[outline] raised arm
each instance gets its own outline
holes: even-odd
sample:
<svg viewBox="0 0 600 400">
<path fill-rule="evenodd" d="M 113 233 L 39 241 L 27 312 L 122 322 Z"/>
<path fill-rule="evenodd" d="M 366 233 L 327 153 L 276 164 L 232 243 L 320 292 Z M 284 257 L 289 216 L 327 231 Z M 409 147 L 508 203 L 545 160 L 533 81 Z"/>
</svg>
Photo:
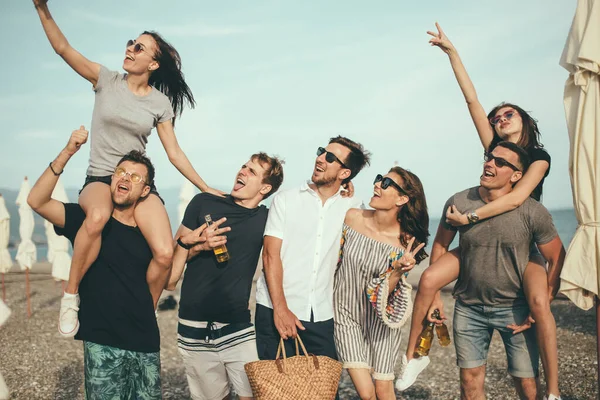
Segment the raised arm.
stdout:
<svg viewBox="0 0 600 400">
<path fill-rule="evenodd" d="M 494 132 L 488 120 L 486 113 L 478 99 L 476 91 L 456 49 L 442 30 L 438 23 L 436 23 L 437 33 L 430 31 L 426 32 L 433 37 L 428 42 L 433 46 L 437 46 L 448 55 L 453 70 L 457 81 L 467 103 L 470 114 L 475 126 L 484 149 L 488 149 L 494 136 Z"/>
<path fill-rule="evenodd" d="M 195 170 L 186 155 L 180 147 L 174 132 L 172 121 L 165 121 L 157 125 L 157 131 L 162 144 L 168 156 L 169 160 L 177 169 L 180 173 L 203 192 L 208 192 L 217 195 L 222 195 L 222 192 L 209 187 Z"/>
<path fill-rule="evenodd" d="M 66 146 L 44 171 L 31 190 L 27 200 L 28 204 L 34 211 L 54 225 L 64 228 L 65 220 L 65 211 L 63 203 L 51 198 L 52 193 L 61 174 L 71 157 L 79 150 L 80 146 L 87 141 L 88 133 L 82 125 L 80 129 L 73 131 Z"/>
<path fill-rule="evenodd" d="M 548 263 L 548 284 L 550 301 L 552 301 L 556 295 L 560 285 L 560 277 L 566 253 L 560 237 L 556 236 L 553 240 L 545 244 L 538 244 L 538 248 L 543 257 Z"/>
<path fill-rule="evenodd" d="M 76 72 L 95 86 L 99 76 L 100 68 L 100 64 L 90 61 L 71 46 L 61 31 L 51 15 L 47 4 L 47 0 L 34 0 L 34 5 L 38 13 L 42 26 L 51 45 L 56 53 L 63 58 L 68 65 Z"/>
<path fill-rule="evenodd" d="M 479 218 L 479 221 L 496 216 L 515 209 L 524 203 L 546 175 L 550 165 L 548 161 L 544 160 L 537 160 L 531 164 L 524 176 L 517 183 L 511 192 L 494 200 L 475 210 L 475 212 Z M 460 226 L 470 224 L 466 215 L 455 210 L 446 221 L 454 226 Z"/>
</svg>

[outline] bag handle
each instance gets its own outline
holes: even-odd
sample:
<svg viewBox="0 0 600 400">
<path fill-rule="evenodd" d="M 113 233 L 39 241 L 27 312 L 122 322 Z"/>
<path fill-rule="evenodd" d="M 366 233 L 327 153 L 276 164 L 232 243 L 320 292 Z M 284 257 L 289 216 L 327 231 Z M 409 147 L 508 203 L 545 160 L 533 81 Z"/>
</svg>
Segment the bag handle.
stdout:
<svg viewBox="0 0 600 400">
<path fill-rule="evenodd" d="M 298 345 L 299 344 L 303 351 L 307 361 L 307 369 L 311 370 L 310 369 L 310 362 L 312 358 L 315 369 L 319 369 L 319 362 L 316 356 L 307 352 L 306 348 L 299 335 L 297 335 L 295 339 L 296 356 L 301 356 Z M 280 338 L 280 342 L 278 347 L 275 360 L 277 368 L 280 373 L 286 373 L 285 368 L 286 355 L 285 346 L 282 338 Z M 281 354 L 283 354 L 283 358 L 279 358 Z"/>
</svg>

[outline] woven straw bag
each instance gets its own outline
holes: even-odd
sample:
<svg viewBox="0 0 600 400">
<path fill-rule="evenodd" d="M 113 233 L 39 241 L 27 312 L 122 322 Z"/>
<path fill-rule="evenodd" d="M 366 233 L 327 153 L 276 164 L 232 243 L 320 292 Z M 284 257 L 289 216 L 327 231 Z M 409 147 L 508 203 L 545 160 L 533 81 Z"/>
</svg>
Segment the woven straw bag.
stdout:
<svg viewBox="0 0 600 400">
<path fill-rule="evenodd" d="M 264 360 L 252 362 L 245 364 L 245 370 L 252 388 L 253 394 L 256 400 L 330 400 L 334 399 L 337 391 L 342 370 L 342 363 L 326 356 L 316 356 L 308 353 L 299 336 L 296 337 L 296 356 L 286 358 L 285 347 L 281 338 L 275 360 Z M 299 355 L 298 343 L 300 343 L 304 355 Z M 284 358 L 279 358 L 282 352 Z"/>
</svg>

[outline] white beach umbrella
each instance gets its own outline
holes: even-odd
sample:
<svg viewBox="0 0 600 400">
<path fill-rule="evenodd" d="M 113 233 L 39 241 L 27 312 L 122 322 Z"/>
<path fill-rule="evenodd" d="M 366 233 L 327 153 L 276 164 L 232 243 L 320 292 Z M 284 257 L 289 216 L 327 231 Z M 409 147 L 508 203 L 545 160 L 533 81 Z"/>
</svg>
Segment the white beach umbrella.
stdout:
<svg viewBox="0 0 600 400">
<path fill-rule="evenodd" d="M 46 220 L 44 222 L 45 230 L 47 238 L 48 250 L 47 256 L 48 260 L 52 265 L 52 275 L 55 280 L 62 281 L 68 281 L 71 262 L 71 258 L 68 252 L 70 245 L 68 239 L 62 236 L 58 236 L 54 230 L 54 226 Z M 61 180 L 59 179 L 53 192 L 51 197 L 56 200 L 66 203 L 70 202 L 67 195 Z"/>
<path fill-rule="evenodd" d="M 183 221 L 184 214 L 187 207 L 190 202 L 196 194 L 196 188 L 189 180 L 185 180 L 180 190 L 179 197 L 180 203 L 179 201 L 178 212 L 179 224 Z"/>
<path fill-rule="evenodd" d="M 596 300 L 597 328 L 600 323 L 600 302 L 598 298 L 600 291 L 600 194 L 600 122 L 600 0 L 579 0 L 576 12 L 559 64 L 569 71 L 569 77 L 565 86 L 564 103 L 570 142 L 569 168 L 578 227 L 568 249 L 561 275 L 561 292 L 582 309 L 590 309 Z M 600 351 L 600 338 L 598 338 L 598 348 Z M 598 383 L 600 387 L 600 374 Z"/>
<path fill-rule="evenodd" d="M 3 325 L 10 315 L 11 311 L 10 310 L 3 301 L 0 301 L 0 327 Z M 1 374 L 0 375 L 0 400 L 9 399 L 9 391 L 7 387 Z"/>
<path fill-rule="evenodd" d="M 8 251 L 8 247 L 10 232 L 10 216 L 6 207 L 4 198 L 0 193 L 0 273 L 5 273 L 9 271 L 13 264 L 10 254 Z"/>
<path fill-rule="evenodd" d="M 13 264 L 10 254 L 8 251 L 8 246 L 10 234 L 10 216 L 6 208 L 5 201 L 0 193 L 0 268 L 2 292 L 2 300 L 5 301 L 6 297 L 4 278 L 4 274 L 10 270 Z"/>
<path fill-rule="evenodd" d="M 37 251 L 32 239 L 34 227 L 34 219 L 33 212 L 27 203 L 27 198 L 31 189 L 28 179 L 25 177 L 17 197 L 16 203 L 19 207 L 19 218 L 20 216 L 19 230 L 21 241 L 17 250 L 16 260 L 21 268 L 26 274 L 26 292 L 28 317 L 32 316 L 31 315 L 30 288 L 29 271 L 37 260 Z"/>
<path fill-rule="evenodd" d="M 561 292 L 567 296 L 579 307 L 587 310 L 593 306 L 594 298 L 598 296 L 600 287 L 598 264 L 600 260 L 600 197 L 597 192 L 600 188 L 600 14 L 600 0 L 579 0 L 575 16 L 560 63 L 570 74 L 565 87 L 564 100 L 570 143 L 569 169 L 573 193 L 574 205 L 579 225 L 568 250 L 561 276 Z"/>
<path fill-rule="evenodd" d="M 31 189 L 28 179 L 26 176 L 22 183 L 16 202 L 19 207 L 19 215 L 20 219 L 19 230 L 21 241 L 18 247 L 17 252 L 16 259 L 22 270 L 30 269 L 37 260 L 37 251 L 32 239 L 34 227 L 34 219 L 33 212 L 27 203 L 27 198 Z"/>
</svg>

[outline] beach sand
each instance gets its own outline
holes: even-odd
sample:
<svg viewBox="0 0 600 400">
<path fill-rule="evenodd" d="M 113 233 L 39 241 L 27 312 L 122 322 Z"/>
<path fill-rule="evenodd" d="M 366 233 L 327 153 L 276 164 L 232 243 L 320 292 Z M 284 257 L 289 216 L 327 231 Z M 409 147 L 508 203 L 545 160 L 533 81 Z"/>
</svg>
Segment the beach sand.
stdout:
<svg viewBox="0 0 600 400">
<path fill-rule="evenodd" d="M 16 272 L 6 275 L 7 303 L 12 310 L 12 315 L 4 327 L 0 328 L 0 369 L 11 391 L 11 399 L 83 399 L 83 354 L 81 342 L 60 338 L 56 327 L 61 291 L 61 286 L 50 278 L 48 265 L 43 263 L 35 266 L 31 273 L 31 298 L 33 315 L 27 319 L 24 272 Z M 557 322 L 560 365 L 559 369 L 562 398 L 567 400 L 596 398 L 596 372 L 597 368 L 595 318 L 592 310 L 585 312 L 575 307 L 567 299 L 558 299 L 551 306 Z M 459 399 L 458 369 L 455 363 L 454 347 L 441 348 L 435 343 L 431 353 L 431 364 L 414 386 L 402 394 L 398 393 L 399 399 Z M 177 310 L 159 312 L 158 319 L 161 332 L 161 352 L 163 395 L 164 399 L 189 399 L 185 375 L 176 342 Z M 486 383 L 488 398 L 501 399 L 516 399 L 511 380 L 506 371 L 505 353 L 500 339 L 496 333 L 489 352 Z M 344 373 L 340 387 L 340 399 L 359 399 L 348 376 Z M 443 294 L 446 311 L 451 321 L 453 301 L 448 291 Z M 409 282 L 416 284 L 424 266 L 419 266 L 409 276 Z M 407 326 L 405 326 L 403 339 L 407 337 Z"/>
</svg>

